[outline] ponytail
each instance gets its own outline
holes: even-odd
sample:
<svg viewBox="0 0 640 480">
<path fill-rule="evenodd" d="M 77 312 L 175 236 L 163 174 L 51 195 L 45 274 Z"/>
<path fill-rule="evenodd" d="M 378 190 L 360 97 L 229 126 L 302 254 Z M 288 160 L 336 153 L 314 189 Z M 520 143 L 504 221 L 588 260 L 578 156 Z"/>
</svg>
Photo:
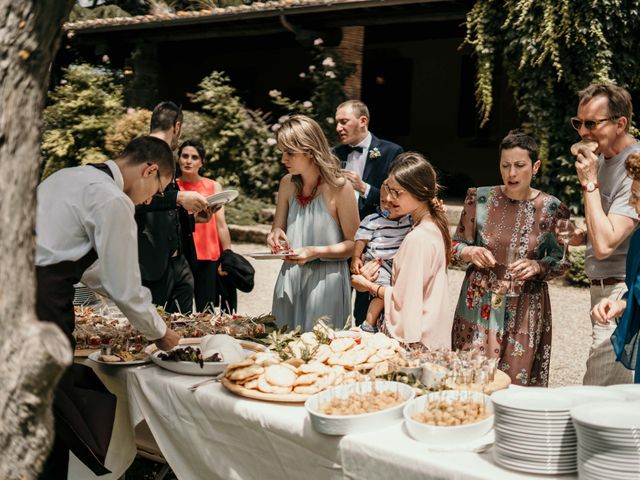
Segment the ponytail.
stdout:
<svg viewBox="0 0 640 480">
<path fill-rule="evenodd" d="M 434 222 L 439 229 L 442 235 L 444 244 L 446 259 L 446 263 L 447 267 L 451 263 L 452 259 L 451 245 L 452 243 L 446 211 L 442 201 L 437 197 L 433 197 L 427 204 L 430 213 Z"/>
</svg>

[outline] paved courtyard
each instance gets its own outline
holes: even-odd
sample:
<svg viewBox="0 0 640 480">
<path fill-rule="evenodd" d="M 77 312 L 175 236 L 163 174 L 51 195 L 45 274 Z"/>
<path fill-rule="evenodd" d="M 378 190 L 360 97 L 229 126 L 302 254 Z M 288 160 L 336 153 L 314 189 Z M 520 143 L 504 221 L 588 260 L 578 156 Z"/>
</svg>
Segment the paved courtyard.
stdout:
<svg viewBox="0 0 640 480">
<path fill-rule="evenodd" d="M 585 368 L 585 364 L 590 342 L 590 325 L 588 313 L 590 307 L 588 290 L 551 283 L 550 289 L 553 317 L 553 332 L 550 386 L 580 384 Z M 259 314 L 271 311 L 272 292 L 282 262 L 278 260 L 254 260 L 249 258 L 256 271 L 254 289 L 250 294 L 239 292 L 239 311 L 244 314 Z M 450 293 L 449 315 L 453 315 L 464 273 L 458 270 L 449 270 Z M 238 243 L 233 246 L 235 251 L 242 254 L 269 251 L 265 245 Z"/>
</svg>

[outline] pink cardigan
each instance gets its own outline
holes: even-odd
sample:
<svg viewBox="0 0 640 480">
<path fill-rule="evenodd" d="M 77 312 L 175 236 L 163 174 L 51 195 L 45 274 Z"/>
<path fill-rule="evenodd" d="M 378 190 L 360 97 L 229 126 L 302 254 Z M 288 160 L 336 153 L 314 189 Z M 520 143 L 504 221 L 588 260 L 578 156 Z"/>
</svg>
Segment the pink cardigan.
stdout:
<svg viewBox="0 0 640 480">
<path fill-rule="evenodd" d="M 399 341 L 406 343 L 420 342 L 432 349 L 443 347 L 450 348 L 453 319 L 447 313 L 448 299 L 448 284 L 445 249 L 441 233 L 437 226 L 426 218 L 406 236 L 394 258 L 393 265 L 391 287 L 385 288 L 385 321 L 388 332 Z"/>
</svg>

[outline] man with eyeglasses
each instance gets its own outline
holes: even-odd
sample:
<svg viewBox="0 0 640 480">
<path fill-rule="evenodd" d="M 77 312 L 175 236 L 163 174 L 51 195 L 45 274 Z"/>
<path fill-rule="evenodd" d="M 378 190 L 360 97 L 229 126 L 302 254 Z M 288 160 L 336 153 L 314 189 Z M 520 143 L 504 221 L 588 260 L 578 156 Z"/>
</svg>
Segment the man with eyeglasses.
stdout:
<svg viewBox="0 0 640 480">
<path fill-rule="evenodd" d="M 205 197 L 197 192 L 179 190 L 174 177 L 165 190 L 160 191 L 149 204 L 137 206 L 135 216 L 138 227 L 138 236 L 139 258 L 143 284 L 150 289 L 154 303 L 165 308 L 169 312 L 190 313 L 193 305 L 194 281 L 188 258 L 194 251 L 192 235 L 194 228 L 193 216 L 187 212 L 197 213 L 207 208 L 208 204 Z M 181 108 L 172 102 L 161 102 L 153 110 L 150 126 L 150 136 L 158 138 L 166 142 L 173 152 L 177 149 L 182 130 L 183 116 Z"/>
<path fill-rule="evenodd" d="M 375 212 L 380 202 L 380 190 L 382 183 L 386 178 L 391 164 L 396 157 L 403 152 L 403 148 L 394 143 L 377 138 L 369 130 L 369 123 L 370 117 L 368 108 L 361 100 L 348 100 L 337 107 L 335 116 L 336 130 L 340 139 L 341 145 L 334 147 L 334 152 L 341 162 L 344 176 L 352 183 L 357 197 L 360 220 Z M 357 292 L 355 301 L 354 316 L 358 325 L 364 321 L 370 300 L 367 293 Z"/>
<path fill-rule="evenodd" d="M 90 288 L 106 295 L 119 307 L 133 326 L 163 350 L 171 350 L 177 343 L 180 336 L 166 326 L 152 303 L 149 291 L 142 286 L 138 262 L 134 205 L 147 202 L 169 183 L 174 174 L 175 166 L 170 149 L 160 140 L 148 136 L 137 138 L 128 144 L 119 158 L 102 163 L 62 169 L 49 177 L 39 185 L 37 193 L 36 236 L 36 312 L 40 320 L 55 323 L 65 335 L 72 350 L 76 347 L 74 338 L 75 318 L 73 306 L 74 286 L 81 279 Z M 109 472 L 104 465 L 106 449 L 110 442 L 116 400 L 102 385 L 91 369 L 83 365 L 72 365 L 65 371 L 56 389 L 53 408 L 55 419 L 55 442 L 39 479 L 66 478 L 70 450 L 98 476 Z"/>
<path fill-rule="evenodd" d="M 610 84 L 593 84 L 578 93 L 579 100 L 577 116 L 570 120 L 583 142 L 597 142 L 595 153 L 586 145 L 579 146 L 575 166 L 583 190 L 586 230 L 575 229 L 570 245 L 586 244 L 585 272 L 591 283 L 590 291 L 592 308 L 604 298 L 620 299 L 627 289 L 624 282 L 629 239 L 637 224 L 637 214 L 629 204 L 631 181 L 625 170 L 625 160 L 631 153 L 640 151 L 640 143 L 628 132 L 632 114 L 632 104 L 629 92 L 621 87 Z M 592 316 L 592 342 L 583 383 L 587 385 L 607 385 L 632 382 L 633 373 L 616 361 L 610 338 L 615 328 L 615 321 L 605 324 L 597 323 Z"/>
</svg>

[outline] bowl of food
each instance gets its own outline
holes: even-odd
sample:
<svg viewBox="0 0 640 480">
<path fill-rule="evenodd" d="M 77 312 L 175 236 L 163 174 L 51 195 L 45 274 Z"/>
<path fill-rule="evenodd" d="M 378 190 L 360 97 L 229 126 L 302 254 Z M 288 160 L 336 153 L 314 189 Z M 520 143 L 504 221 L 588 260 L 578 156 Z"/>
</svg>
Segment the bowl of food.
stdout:
<svg viewBox="0 0 640 480">
<path fill-rule="evenodd" d="M 309 415 L 312 426 L 318 432 L 331 435 L 343 435 L 355 433 L 362 433 L 383 428 L 401 421 L 403 408 L 415 395 L 414 389 L 404 383 L 385 381 L 373 381 L 348 384 L 332 388 L 311 396 L 305 403 L 305 407 Z"/>
<path fill-rule="evenodd" d="M 405 406 L 403 412 L 406 427 L 411 437 L 421 442 L 436 445 L 449 445 L 468 442 L 480 438 L 491 430 L 494 418 L 493 407 L 489 396 L 477 391 L 466 391 L 449 390 L 440 392 L 434 392 L 414 399 Z"/>
</svg>

